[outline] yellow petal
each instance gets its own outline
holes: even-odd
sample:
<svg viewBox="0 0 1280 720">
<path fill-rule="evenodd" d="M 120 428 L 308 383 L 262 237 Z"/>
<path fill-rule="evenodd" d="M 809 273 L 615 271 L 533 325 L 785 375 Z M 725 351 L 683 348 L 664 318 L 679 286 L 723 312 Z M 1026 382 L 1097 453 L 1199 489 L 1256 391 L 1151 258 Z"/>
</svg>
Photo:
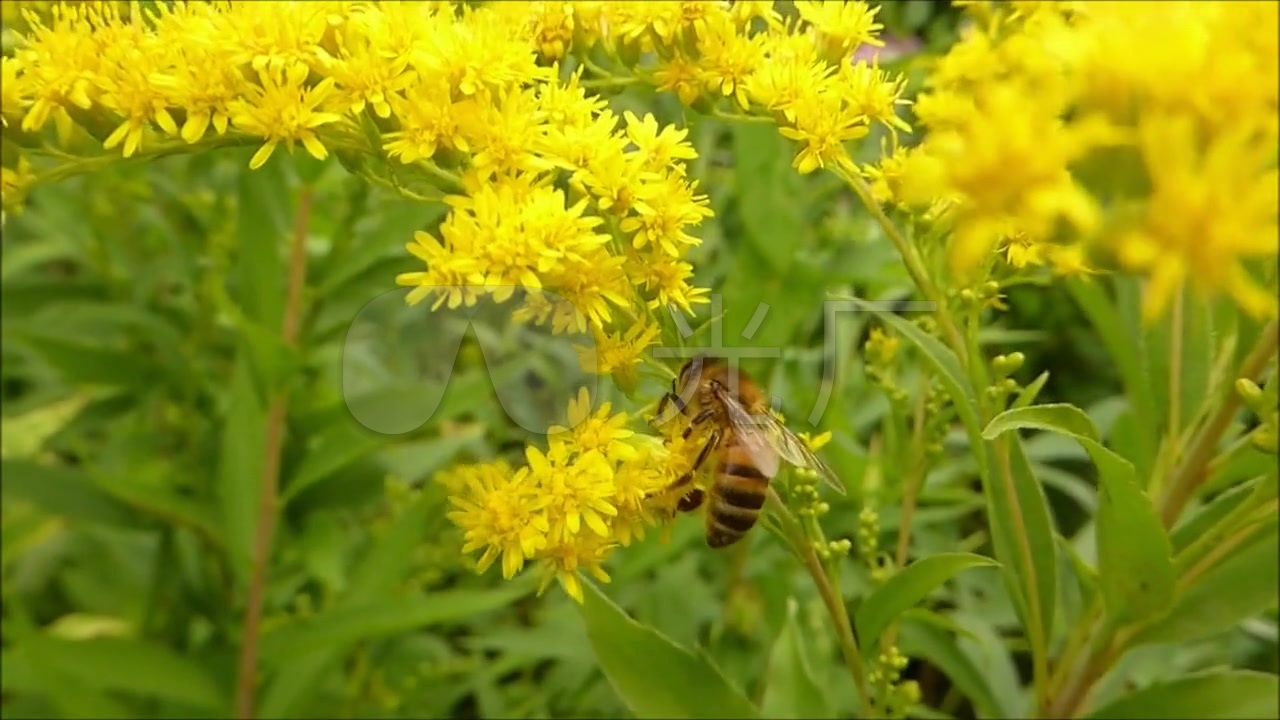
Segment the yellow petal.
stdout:
<svg viewBox="0 0 1280 720">
<path fill-rule="evenodd" d="M 270 159 L 278 143 L 276 140 L 271 140 L 266 143 L 255 153 L 250 162 L 250 169 L 259 169 Z"/>
</svg>

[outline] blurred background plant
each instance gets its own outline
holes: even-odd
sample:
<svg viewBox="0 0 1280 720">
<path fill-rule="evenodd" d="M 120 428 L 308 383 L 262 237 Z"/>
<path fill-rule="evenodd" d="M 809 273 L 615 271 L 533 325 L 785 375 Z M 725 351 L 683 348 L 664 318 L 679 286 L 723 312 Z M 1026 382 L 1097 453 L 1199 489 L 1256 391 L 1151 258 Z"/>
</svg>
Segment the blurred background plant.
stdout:
<svg viewBox="0 0 1280 720">
<path fill-rule="evenodd" d="M 2 103 L 3 603 L 2 714 L 6 717 L 615 717 L 1069 717 L 1277 717 L 1276 333 L 1276 5 L 1269 3 L 942 3 L 914 0 L 875 7 L 859 3 L 3 3 Z M 678 474 L 690 449 L 664 445 L 645 421 L 679 364 L 651 350 L 704 342 L 711 334 L 730 348 L 781 348 L 778 356 L 743 360 L 846 482 L 847 498 L 788 472 L 775 484 L 786 505 L 731 550 L 709 551 L 695 516 L 660 528 L 633 494 Z M 935 300 L 937 313 L 829 312 L 865 301 Z M 473 286 L 453 294 L 415 290 L 436 284 Z M 569 592 L 538 593 L 555 576 Z M 527 559 L 550 573 L 515 572 Z M 806 413 L 826 401 L 816 428 Z"/>
</svg>

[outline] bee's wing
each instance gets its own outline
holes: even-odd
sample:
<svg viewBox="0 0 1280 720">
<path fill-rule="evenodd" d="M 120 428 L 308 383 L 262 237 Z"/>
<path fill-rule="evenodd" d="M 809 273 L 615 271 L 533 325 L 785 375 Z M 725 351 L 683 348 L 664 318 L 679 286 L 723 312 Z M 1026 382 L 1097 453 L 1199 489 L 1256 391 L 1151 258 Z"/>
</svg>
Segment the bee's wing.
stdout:
<svg viewBox="0 0 1280 720">
<path fill-rule="evenodd" d="M 727 422 L 732 429 L 741 447 L 751 454 L 757 466 L 770 479 L 778 473 L 780 452 L 763 432 L 758 417 L 752 414 L 732 397 L 728 393 L 720 392 L 718 396 L 726 410 Z"/>
<path fill-rule="evenodd" d="M 825 483 L 839 494 L 845 495 L 846 491 L 832 470 L 793 433 L 774 416 L 770 413 L 757 415 L 750 412 L 727 393 L 723 391 L 717 394 L 726 408 L 729 421 L 743 444 L 752 450 L 756 456 L 775 455 L 798 467 L 814 470 Z"/>
</svg>

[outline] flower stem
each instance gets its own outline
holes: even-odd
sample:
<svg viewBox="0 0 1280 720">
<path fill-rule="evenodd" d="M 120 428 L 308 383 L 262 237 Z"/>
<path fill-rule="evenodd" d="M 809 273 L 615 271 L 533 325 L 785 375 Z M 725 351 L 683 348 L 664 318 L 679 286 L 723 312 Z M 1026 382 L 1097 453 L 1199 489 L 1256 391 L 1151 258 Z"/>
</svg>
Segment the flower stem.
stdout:
<svg viewBox="0 0 1280 720">
<path fill-rule="evenodd" d="M 1192 439 L 1187 455 L 1175 472 L 1169 484 L 1161 509 L 1163 523 L 1166 528 L 1171 528 L 1198 487 L 1207 480 L 1206 467 L 1213 456 L 1219 441 L 1233 419 L 1241 401 L 1234 388 L 1234 383 L 1226 383 L 1218 402 L 1217 409 Z M 1236 377 L 1253 378 L 1259 375 L 1271 359 L 1275 356 L 1280 338 L 1280 324 L 1273 320 L 1263 330 L 1254 347 L 1242 363 Z"/>
<path fill-rule="evenodd" d="M 768 492 L 783 519 L 786 532 L 790 537 L 792 548 L 799 556 L 814 582 L 833 622 L 844 659 L 858 692 L 862 718 L 875 718 L 875 710 L 866 680 L 866 673 L 859 647 L 843 599 L 825 569 L 812 544 L 806 537 L 799 521 L 789 510 L 774 489 L 770 488 Z"/>
<path fill-rule="evenodd" d="M 288 407 L 288 389 L 280 389 L 269 405 L 266 429 L 266 453 L 261 480 L 261 498 L 257 520 L 241 652 L 239 657 L 235 703 L 236 718 L 250 720 L 254 717 L 255 693 L 258 671 L 258 646 L 266 583 L 266 575 L 275 523 L 284 424 Z M 313 199 L 313 188 L 305 184 L 300 193 L 290 251 L 286 297 L 281 336 L 283 342 L 290 347 L 296 346 L 301 320 L 302 297 L 306 276 L 306 239 Z"/>
<path fill-rule="evenodd" d="M 864 206 L 877 222 L 896 248 L 913 282 L 925 297 L 937 305 L 936 316 L 947 340 L 963 361 L 967 357 L 963 350 L 965 345 L 961 335 L 950 315 L 945 310 L 946 305 L 944 296 L 929 277 L 926 269 L 918 254 L 906 238 L 871 195 L 870 190 L 862 179 L 855 176 L 845 168 L 837 166 L 833 171 L 843 179 L 855 192 Z"/>
</svg>

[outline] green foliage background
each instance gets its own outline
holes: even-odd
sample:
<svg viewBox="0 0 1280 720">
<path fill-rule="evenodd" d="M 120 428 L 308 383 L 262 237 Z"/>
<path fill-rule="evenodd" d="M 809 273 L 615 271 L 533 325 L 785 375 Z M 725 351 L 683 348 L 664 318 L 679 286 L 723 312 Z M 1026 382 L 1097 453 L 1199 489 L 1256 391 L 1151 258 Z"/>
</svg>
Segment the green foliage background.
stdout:
<svg viewBox="0 0 1280 720">
<path fill-rule="evenodd" d="M 688 716 L 839 717 L 858 707 L 826 617 L 808 578 L 778 542 L 762 530 L 728 552 L 709 551 L 696 519 L 681 521 L 667 544 L 655 536 L 616 555 L 605 597 L 590 589 L 582 610 L 557 590 L 537 599 L 530 577 L 511 582 L 472 573 L 434 473 L 454 463 L 518 454 L 534 436 L 510 422 L 492 387 L 505 382 L 529 408 L 564 409 L 564 358 L 512 353 L 488 367 L 472 338 L 463 345 L 445 401 L 427 425 L 400 437 L 371 433 L 353 420 L 341 391 L 346 330 L 362 308 L 418 263 L 402 249 L 415 229 L 430 229 L 445 211 L 350 176 L 336 161 L 322 166 L 280 154 L 261 171 L 247 172 L 247 150 L 116 166 L 37 190 L 23 215 L 6 218 L 0 293 L 3 399 L 3 714 L 7 717 L 223 717 L 231 714 L 271 403 L 290 388 L 282 456 L 280 517 L 267 575 L 258 700 L 260 717 L 553 717 Z M 901 300 L 911 291 L 901 260 L 853 195 L 827 174 L 800 178 L 790 167 L 791 149 L 770 125 L 728 125 L 689 114 L 669 99 L 630 90 L 612 98 L 616 109 L 652 110 L 662 122 L 688 123 L 700 157 L 691 169 L 711 196 L 715 212 L 693 257 L 698 283 L 722 295 L 726 343 L 785 347 L 782 359 L 746 362 L 800 420 L 814 401 L 822 374 L 823 302 L 830 294 Z M 1277 671 L 1275 527 L 1256 544 L 1232 556 L 1159 638 L 1125 655 L 1099 687 L 1092 704 L 1129 717 L 1203 707 L 1207 717 L 1267 716 Z M 906 612 L 897 643 L 924 695 L 915 717 L 1018 717 L 1027 704 L 1031 661 L 999 572 L 976 566 L 917 590 L 921 604 Z M 992 353 L 1021 350 L 1028 360 L 1015 377 L 1025 386 L 1048 369 L 1040 400 L 1082 407 L 1107 443 L 1132 459 L 1142 454 L 1140 431 L 1086 291 L 1060 286 L 1014 288 L 1005 313 L 979 337 Z M 823 421 L 837 435 L 827 455 L 853 490 L 822 520 L 829 538 L 856 538 L 861 507 L 878 510 L 882 548 L 896 539 L 903 468 L 872 463 L 868 444 L 888 405 L 866 379 L 858 355 L 869 324 L 860 314 L 837 327 L 840 384 Z M 959 427 L 922 491 L 911 542 L 915 558 L 992 552 L 981 491 Z M 1066 558 L 1092 558 L 1099 481 L 1084 445 L 1045 431 L 1024 440 L 1028 465 L 1045 490 Z M 279 342 L 287 276 L 286 244 L 303 178 L 315 182 L 299 349 Z M 415 354 L 433 351 L 428 337 L 418 347 L 386 342 L 362 348 L 361 380 L 374 404 L 415 397 Z M 954 37 L 955 13 L 927 2 L 889 3 L 881 17 L 891 31 L 923 33 L 934 52 Z M 1066 559 L 1059 569 L 1059 636 L 1077 625 L 1087 584 Z M 1274 458 L 1250 450 L 1236 455 L 1218 490 L 1269 471 Z M 872 588 L 865 567 L 850 559 L 843 594 L 856 600 Z M 1271 673 L 1204 682 L 1190 673 L 1229 666 Z M 751 341 L 737 337 L 763 299 L 771 312 Z M 393 337 L 412 337 L 413 314 L 406 312 Z M 1196 539 L 1195 525 L 1172 537 L 1176 548 Z M 1184 677 L 1155 695 L 1133 692 Z M 713 662 L 729 684 L 707 678 Z M 651 378 L 640 396 L 660 391 Z"/>
</svg>

